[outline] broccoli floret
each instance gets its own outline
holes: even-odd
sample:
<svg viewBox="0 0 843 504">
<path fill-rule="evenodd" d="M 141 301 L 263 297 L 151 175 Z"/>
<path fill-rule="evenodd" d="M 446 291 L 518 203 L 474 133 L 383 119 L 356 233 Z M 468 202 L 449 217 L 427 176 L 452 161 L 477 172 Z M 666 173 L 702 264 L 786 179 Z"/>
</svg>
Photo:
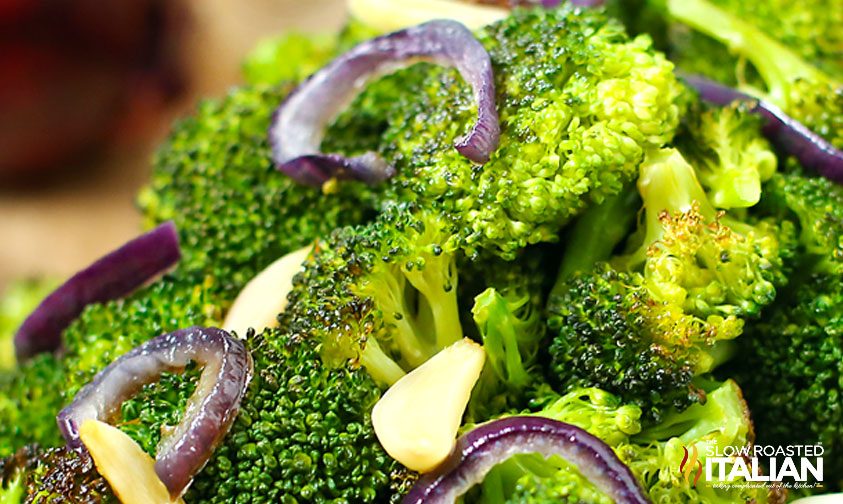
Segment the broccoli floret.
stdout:
<svg viewBox="0 0 843 504">
<path fill-rule="evenodd" d="M 752 422 L 740 388 L 733 381 L 729 380 L 721 384 L 711 383 L 705 384 L 707 400 L 704 404 L 696 404 L 681 412 L 671 412 L 659 423 L 646 428 L 631 437 L 629 443 L 622 443 L 614 447 L 621 460 L 627 464 L 648 492 L 653 502 L 683 502 L 699 504 L 718 504 L 784 502 L 780 489 L 757 488 L 741 484 L 739 480 L 724 489 L 720 483 L 726 483 L 715 476 L 714 480 L 699 479 L 695 485 L 693 472 L 687 480 L 679 470 L 686 450 L 696 449 L 701 467 L 705 467 L 707 454 L 717 449 L 722 454 L 724 447 L 738 447 L 751 446 L 753 442 Z"/>
<path fill-rule="evenodd" d="M 761 216 L 771 216 L 781 220 L 791 220 L 797 223 L 799 228 L 799 273 L 820 272 L 830 274 L 843 274 L 843 187 L 823 178 L 809 177 L 797 172 L 776 174 L 765 186 L 762 200 L 757 211 Z"/>
<path fill-rule="evenodd" d="M 378 381 L 390 384 L 443 348 L 463 337 L 457 301 L 458 280 L 453 226 L 436 214 L 401 205 L 386 209 L 376 220 L 368 225 L 338 229 L 326 240 L 318 242 L 312 259 L 306 263 L 305 271 L 295 279 L 289 306 L 283 317 L 289 321 L 292 331 L 307 334 L 322 342 L 326 362 L 343 363 L 349 360 L 359 361 Z"/>
<path fill-rule="evenodd" d="M 404 469 L 384 452 L 375 436 L 369 414 L 371 408 L 381 395 L 381 390 L 363 369 L 349 366 L 331 367 L 322 362 L 319 341 L 279 329 L 271 329 L 248 340 L 255 368 L 254 376 L 233 427 L 204 469 L 199 473 L 185 498 L 189 502 L 295 502 L 299 501 L 336 502 L 387 502 L 412 479 Z"/>
<path fill-rule="evenodd" d="M 214 276 L 227 297 L 232 299 L 242 285 L 278 257 L 328 234 L 335 228 L 364 221 L 369 218 L 371 205 L 366 202 L 367 189 L 359 183 L 342 183 L 329 197 L 318 190 L 300 185 L 276 170 L 270 158 L 267 134 L 270 116 L 290 88 L 284 85 L 276 87 L 248 87 L 234 90 L 223 101 L 208 101 L 201 104 L 196 115 L 178 123 L 164 146 L 157 154 L 150 184 L 140 195 L 140 204 L 150 226 L 169 219 L 174 220 L 179 231 L 183 256 L 181 267 L 193 271 L 206 271 Z"/>
<path fill-rule="evenodd" d="M 653 154 L 642 166 L 639 188 L 646 212 L 640 236 L 643 242 L 633 254 L 613 258 L 612 265 L 598 264 L 593 271 L 571 277 L 561 275 L 548 303 L 550 336 L 548 373 L 550 382 L 563 392 L 575 387 L 596 386 L 621 396 L 624 400 L 641 406 L 646 417 L 658 419 L 661 411 L 672 406 L 680 409 L 705 400 L 704 391 L 694 383 L 694 377 L 714 368 L 729 356 L 729 341 L 741 333 L 745 317 L 754 317 L 775 298 L 776 287 L 785 284 L 784 257 L 790 254 L 793 230 L 787 221 L 780 227 L 766 221 L 751 224 L 722 216 L 712 208 L 690 165 L 673 149 Z"/>
<path fill-rule="evenodd" d="M 472 421 L 482 421 L 504 412 L 522 408 L 526 399 L 526 390 L 543 380 L 538 365 L 538 350 L 545 333 L 545 326 L 542 314 L 543 299 L 518 284 L 509 284 L 502 293 L 491 287 L 476 297 L 472 312 L 474 321 L 478 328 L 486 355 L 486 362 L 478 382 L 474 387 L 466 416 Z"/>
<path fill-rule="evenodd" d="M 47 504 L 59 502 L 76 503 L 95 503 L 106 504 L 119 502 L 112 492 L 107 482 L 95 470 L 89 459 L 84 460 L 75 452 L 64 447 L 60 448 L 43 449 L 30 445 L 22 448 L 13 455 L 0 460 L 0 504 Z"/>
<path fill-rule="evenodd" d="M 732 380 L 723 383 L 707 382 L 703 384 L 708 399 L 705 404 L 697 404 L 681 412 L 671 411 L 658 423 L 642 427 L 642 410 L 637 406 L 624 403 L 619 397 L 596 388 L 575 389 L 561 397 L 545 390 L 538 396 L 532 413 L 578 426 L 606 442 L 629 467 L 653 502 L 664 503 L 680 502 L 718 504 L 784 502 L 779 489 L 751 488 L 735 480 L 730 488 L 716 488 L 723 482 L 718 478 L 693 484 L 693 477 L 687 482 L 680 470 L 685 448 L 696 448 L 703 467 L 708 449 L 751 446 L 753 437 L 749 411 L 738 387 Z M 476 491 L 469 495 L 477 502 L 497 504 L 506 502 L 541 503 L 553 502 L 588 503 L 612 502 L 571 466 L 555 458 L 546 459 L 538 455 L 517 455 L 494 467 Z"/>
<path fill-rule="evenodd" d="M 424 66 L 404 70 L 402 104 L 392 105 L 380 146 L 383 156 L 395 165 L 399 174 L 390 181 L 383 197 L 389 200 L 410 200 L 426 207 L 440 207 L 456 221 L 462 246 L 471 255 L 484 248 L 510 259 L 527 244 L 557 240 L 558 231 L 568 220 L 588 206 L 618 192 L 634 176 L 646 149 L 662 146 L 673 138 L 685 94 L 672 72 L 672 65 L 652 49 L 648 37 L 628 39 L 621 25 L 601 12 L 566 7 L 556 10 L 524 10 L 479 31 L 477 36 L 489 51 L 495 70 L 498 109 L 502 127 L 501 144 L 490 161 L 480 168 L 458 154 L 452 147 L 453 140 L 466 132 L 475 119 L 473 96 L 454 70 Z M 378 93 L 376 84 L 368 92 Z"/>
<path fill-rule="evenodd" d="M 55 287 L 55 281 L 47 279 L 25 280 L 11 282 L 0 295 L 0 373 L 15 367 L 16 361 L 14 346 L 14 334 L 29 314 Z"/>
<path fill-rule="evenodd" d="M 63 404 L 62 391 L 66 385 L 65 376 L 59 360 L 51 354 L 41 354 L 28 361 L 15 370 L 0 372 L 0 458 L 9 456 L 25 445 L 35 443 L 44 446 L 55 446 L 61 441 L 56 424 L 55 417 Z"/>
<path fill-rule="evenodd" d="M 481 485 L 470 494 L 466 502 L 481 502 L 485 504 L 522 503 L 548 503 L 552 502 L 571 503 L 608 504 L 613 501 L 600 491 L 571 465 L 556 457 L 548 459 L 536 454 L 527 454 L 512 457 L 493 468 L 484 479 Z M 618 397 L 596 388 L 576 389 L 561 397 L 542 386 L 531 404 L 531 414 L 550 418 L 575 425 L 600 438 L 611 446 L 628 442 L 630 436 L 641 431 L 641 409 L 635 406 L 623 404 Z"/>
<path fill-rule="evenodd" d="M 839 148 L 843 147 L 843 83 L 813 66 L 787 45 L 779 42 L 766 35 L 762 25 L 754 26 L 748 22 L 737 12 L 730 12 L 718 7 L 710 0 L 667 0 L 668 13 L 675 19 L 723 43 L 733 52 L 753 64 L 765 86 L 763 90 L 750 90 L 756 95 L 766 98 Z M 810 23 L 811 33 L 805 32 L 801 34 L 805 41 L 813 41 L 816 26 L 828 25 L 829 16 L 841 10 L 840 5 L 826 9 L 821 7 L 815 12 L 816 24 Z M 775 33 L 783 23 L 777 14 L 771 14 L 765 28 Z M 840 37 L 838 26 L 829 31 L 835 37 Z M 792 6 L 800 12 L 806 12 L 805 5 Z M 804 41 L 794 45 L 800 47 L 806 45 Z M 758 18 L 762 20 L 766 16 L 759 14 Z M 729 2 L 737 5 L 743 2 Z"/>
<path fill-rule="evenodd" d="M 764 320 L 748 325 L 745 337 L 740 341 L 742 360 L 726 369 L 741 385 L 754 414 L 757 438 L 761 444 L 781 445 L 818 443 L 823 445 L 827 489 L 843 490 L 843 407 L 843 285 L 839 274 L 820 274 L 810 277 L 770 307 Z"/>
<path fill-rule="evenodd" d="M 734 104 L 727 107 L 708 108 L 699 106 L 684 117 L 685 131 L 676 140 L 683 154 L 696 169 L 701 183 L 705 188 L 711 202 L 715 207 L 723 209 L 750 207 L 758 203 L 761 197 L 761 185 L 775 173 L 778 161 L 769 143 L 761 134 L 761 118 L 750 113 L 746 104 Z"/>
</svg>

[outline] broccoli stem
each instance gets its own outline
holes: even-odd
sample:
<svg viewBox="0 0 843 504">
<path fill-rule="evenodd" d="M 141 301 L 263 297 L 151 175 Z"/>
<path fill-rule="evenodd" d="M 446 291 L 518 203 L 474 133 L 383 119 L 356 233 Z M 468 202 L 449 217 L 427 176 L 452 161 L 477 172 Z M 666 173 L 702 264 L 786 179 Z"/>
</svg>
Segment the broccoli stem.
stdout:
<svg viewBox="0 0 843 504">
<path fill-rule="evenodd" d="M 463 336 L 459 315 L 456 292 L 457 282 L 456 275 L 451 276 L 451 272 L 455 271 L 455 259 L 451 256 L 446 257 L 442 256 L 440 260 L 429 261 L 424 268 L 405 271 L 405 276 L 412 286 L 420 292 L 418 321 L 417 329 L 422 337 L 430 336 L 434 349 L 434 353 L 460 340 Z"/>
<path fill-rule="evenodd" d="M 575 272 L 589 272 L 597 262 L 608 260 L 611 256 L 614 248 L 624 239 L 632 225 L 641 202 L 636 191 L 626 188 L 618 194 L 610 197 L 600 204 L 589 209 L 577 219 L 567 239 L 567 244 L 552 294 L 556 293 Z"/>
<path fill-rule="evenodd" d="M 668 0 L 667 5 L 669 14 L 677 20 L 719 41 L 728 47 L 732 52 L 749 59 L 758 71 L 768 88 L 769 99 L 783 108 L 788 109 L 790 83 L 800 78 L 824 81 L 824 75 L 786 47 L 740 19 L 722 10 L 705 0 Z"/>
<path fill-rule="evenodd" d="M 393 326 L 394 334 L 393 338 L 405 363 L 413 368 L 424 362 L 436 352 L 426 343 L 419 339 L 419 331 L 413 316 L 415 310 L 408 305 L 407 292 L 407 279 L 398 266 L 390 266 L 388 271 L 378 276 L 379 280 L 365 285 L 360 294 L 367 296 L 371 296 L 384 315 L 385 320 L 389 321 Z"/>
<path fill-rule="evenodd" d="M 404 370 L 392 359 L 383 352 L 375 338 L 369 338 L 366 342 L 360 357 L 360 362 L 374 380 L 384 383 L 390 386 L 406 375 Z"/>
<path fill-rule="evenodd" d="M 630 270 L 642 265 L 647 256 L 647 251 L 650 245 L 662 239 L 665 233 L 661 215 L 664 211 L 673 214 L 679 212 L 689 212 L 697 203 L 700 213 L 706 221 L 711 221 L 718 215 L 708 200 L 705 192 L 698 180 L 694 170 L 677 150 L 670 148 L 649 153 L 640 167 L 640 174 L 638 182 L 638 188 L 644 204 L 645 213 L 645 234 L 643 243 L 633 254 L 621 260 L 621 264 Z"/>
</svg>

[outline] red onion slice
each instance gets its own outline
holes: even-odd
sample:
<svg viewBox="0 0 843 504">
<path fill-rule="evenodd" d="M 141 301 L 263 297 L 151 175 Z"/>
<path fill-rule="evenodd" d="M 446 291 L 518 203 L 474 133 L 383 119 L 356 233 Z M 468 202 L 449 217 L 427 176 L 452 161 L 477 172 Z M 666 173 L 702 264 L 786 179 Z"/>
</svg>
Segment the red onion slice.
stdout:
<svg viewBox="0 0 843 504">
<path fill-rule="evenodd" d="M 156 337 L 135 348 L 114 361 L 78 392 L 72 402 L 57 415 L 57 423 L 69 447 L 80 452 L 85 451 L 79 436 L 79 428 L 85 420 L 111 421 L 119 414 L 121 405 L 140 391 L 143 386 L 158 380 L 163 372 L 181 372 L 192 360 L 202 367 L 201 376 L 180 423 L 159 445 L 155 465 L 156 473 L 174 498 L 182 494 L 196 473 L 201 470 L 236 418 L 240 404 L 252 375 L 252 358 L 242 342 L 221 329 L 192 327 Z"/>
<path fill-rule="evenodd" d="M 751 111 L 763 117 L 765 121 L 762 131 L 769 140 L 786 152 L 796 157 L 802 165 L 837 183 L 843 183 L 843 153 L 821 137 L 774 105 L 758 99 L 727 86 L 697 75 L 681 75 L 685 82 L 698 91 L 703 100 L 719 105 L 727 105 L 736 100 L 751 101 L 756 102 Z"/>
<path fill-rule="evenodd" d="M 56 351 L 61 347 L 63 330 L 81 313 L 88 304 L 105 302 L 125 296 L 155 277 L 161 274 L 177 263 L 181 256 L 176 228 L 172 222 L 166 222 L 106 255 L 72 277 L 45 298 L 27 318 L 15 334 L 14 343 L 18 360 L 23 361 L 38 353 Z"/>
<path fill-rule="evenodd" d="M 291 93 L 276 111 L 268 133 L 274 160 L 279 170 L 303 184 L 319 186 L 331 178 L 357 179 L 373 184 L 391 177 L 395 170 L 372 151 L 350 159 L 337 154 L 322 154 L 319 150 L 326 127 L 363 89 L 370 80 L 420 61 L 426 61 L 457 68 L 461 75 L 472 87 L 478 106 L 478 117 L 470 132 L 456 141 L 455 147 L 464 156 L 478 163 L 485 163 L 499 144 L 500 128 L 496 107 L 494 79 L 490 56 L 468 28 L 453 20 L 435 20 L 363 42 L 318 71 Z"/>
<path fill-rule="evenodd" d="M 554 420 L 536 416 L 515 416 L 489 422 L 479 426 L 461 437 L 450 457 L 434 472 L 423 475 L 403 500 L 403 504 L 452 504 L 455 499 L 483 480 L 492 467 L 517 454 L 538 453 L 547 457 L 557 455 L 575 466 L 579 472 L 618 504 L 643 504 L 651 502 L 627 466 L 620 461 L 611 448 L 598 438 L 575 426 Z"/>
</svg>

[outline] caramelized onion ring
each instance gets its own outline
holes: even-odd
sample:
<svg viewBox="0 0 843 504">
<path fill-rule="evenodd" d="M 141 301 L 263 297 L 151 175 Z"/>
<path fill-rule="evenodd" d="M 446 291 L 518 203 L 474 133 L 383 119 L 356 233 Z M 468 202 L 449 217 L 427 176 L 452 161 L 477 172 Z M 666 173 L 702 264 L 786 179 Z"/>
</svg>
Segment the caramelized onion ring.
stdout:
<svg viewBox="0 0 843 504">
<path fill-rule="evenodd" d="M 154 469 L 174 499 L 186 490 L 194 476 L 205 464 L 234 421 L 252 375 L 253 367 L 251 356 L 242 342 L 221 329 L 213 328 L 191 327 L 153 338 L 115 360 L 77 393 L 72 403 L 58 414 L 57 423 L 69 447 L 84 453 L 84 447 L 79 436 L 79 428 L 86 419 L 112 421 L 119 414 L 122 403 L 137 394 L 144 385 L 157 381 L 163 372 L 181 372 L 192 360 L 203 368 L 196 390 L 190 398 L 181 422 L 159 445 Z"/>
</svg>

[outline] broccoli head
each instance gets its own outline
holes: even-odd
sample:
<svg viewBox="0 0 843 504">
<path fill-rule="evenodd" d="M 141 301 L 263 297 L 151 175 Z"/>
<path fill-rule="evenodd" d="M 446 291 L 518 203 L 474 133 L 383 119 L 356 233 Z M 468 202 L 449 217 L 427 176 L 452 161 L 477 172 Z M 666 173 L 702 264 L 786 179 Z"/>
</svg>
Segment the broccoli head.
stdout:
<svg viewBox="0 0 843 504">
<path fill-rule="evenodd" d="M 326 362 L 358 361 L 380 382 L 391 384 L 443 348 L 463 337 L 457 300 L 458 280 L 453 226 L 436 213 L 415 209 L 413 205 L 400 205 L 386 209 L 374 222 L 367 225 L 339 229 L 326 239 L 319 241 L 303 272 L 295 278 L 288 308 L 282 318 L 290 323 L 291 330 L 321 341 Z"/>
<path fill-rule="evenodd" d="M 776 40 L 765 34 L 763 22 L 756 26 L 742 18 L 740 9 L 732 10 L 718 7 L 712 0 L 667 0 L 668 12 L 672 18 L 719 41 L 740 57 L 750 62 L 758 73 L 765 89 L 749 89 L 754 95 L 766 98 L 839 148 L 843 147 L 843 81 L 822 71 L 807 61 L 791 47 L 810 46 L 815 39 L 815 28 L 827 26 L 834 13 L 841 14 L 839 2 L 820 2 L 819 9 L 811 14 L 814 19 L 801 35 L 802 41 L 790 46 Z M 758 19 L 766 19 L 767 29 L 772 33 L 778 32 L 783 22 L 774 8 L 768 13 L 758 15 Z M 791 11 L 798 10 L 798 16 L 811 11 L 801 4 L 792 6 Z M 839 26 L 828 30 L 832 37 L 840 37 Z M 736 5 L 743 2 L 731 1 L 727 3 Z M 740 82 L 746 87 L 752 87 L 750 83 Z"/>
<path fill-rule="evenodd" d="M 362 222 L 369 218 L 371 205 L 366 203 L 366 190 L 362 184 L 344 182 L 328 197 L 319 190 L 300 185 L 276 170 L 271 160 L 267 137 L 270 117 L 291 87 L 281 85 L 274 87 L 258 86 L 235 89 L 223 101 L 206 101 L 200 105 L 196 114 L 178 123 L 165 144 L 157 154 L 150 184 L 140 195 L 139 201 L 149 226 L 173 219 L 179 231 L 183 256 L 181 266 L 192 271 L 205 271 L 214 277 L 231 300 L 242 285 L 277 258 L 328 234 L 336 227 Z"/>
<path fill-rule="evenodd" d="M 701 183 L 706 190 L 711 202 L 715 207 L 725 209 L 750 207 L 758 203 L 761 197 L 761 185 L 775 173 L 778 160 L 767 140 L 761 135 L 761 118 L 749 112 L 747 104 L 737 103 L 730 106 L 710 108 L 700 106 L 691 110 L 684 118 L 685 131 L 676 139 L 683 154 L 696 169 Z"/>
<path fill-rule="evenodd" d="M 791 293 L 771 306 L 765 319 L 748 326 L 745 337 L 740 342 L 743 357 L 740 363 L 727 369 L 741 384 L 754 414 L 757 436 L 760 443 L 778 445 L 820 443 L 825 451 L 825 474 L 832 476 L 825 482 L 831 490 L 843 488 L 843 407 L 843 285 L 838 274 L 815 274 L 795 287 Z"/>
<path fill-rule="evenodd" d="M 575 387 L 597 386 L 620 396 L 624 400 L 641 406 L 647 418 L 658 418 L 662 410 L 672 406 L 680 409 L 705 400 L 705 392 L 694 383 L 694 377 L 709 371 L 729 356 L 730 341 L 741 334 L 745 318 L 754 317 L 775 298 L 776 287 L 784 284 L 785 257 L 791 253 L 793 228 L 786 222 L 780 227 L 768 221 L 751 223 L 725 217 L 712 208 L 691 167 L 676 150 L 664 150 L 645 160 L 638 183 L 645 210 L 642 228 L 637 234 L 642 243 L 631 255 L 615 257 L 611 264 L 599 264 L 591 271 L 569 277 L 563 269 L 548 303 L 550 381 L 562 392 Z"/>
<path fill-rule="evenodd" d="M 715 472 L 713 480 L 702 478 L 695 482 L 693 475 L 688 479 L 679 471 L 687 449 L 696 451 L 701 467 L 705 467 L 707 455 L 718 450 L 721 454 L 725 447 L 750 447 L 754 442 L 753 426 L 747 405 L 740 389 L 734 381 L 728 380 L 723 383 L 710 382 L 704 385 L 707 399 L 705 403 L 696 404 L 681 412 L 673 411 L 665 415 L 661 422 L 644 428 L 641 432 L 631 436 L 629 442 L 616 445 L 615 449 L 619 456 L 630 468 L 648 492 L 653 502 L 684 502 L 698 504 L 732 504 L 785 503 L 781 488 L 761 488 L 744 485 L 739 481 L 732 481 L 733 485 L 724 486 Z"/>
<path fill-rule="evenodd" d="M 617 192 L 634 177 L 646 149 L 660 147 L 673 138 L 685 94 L 672 72 L 672 65 L 653 49 L 647 36 L 629 39 L 619 23 L 608 18 L 604 12 L 565 7 L 553 10 L 522 10 L 476 34 L 488 50 L 495 70 L 497 101 L 502 130 L 500 146 L 486 165 L 478 166 L 456 153 L 450 144 L 476 120 L 472 94 L 452 68 L 413 67 L 397 75 L 405 85 L 399 103 L 390 104 L 385 131 L 380 139 L 380 151 L 399 171 L 382 195 L 387 200 L 410 200 L 426 207 L 439 207 L 456 222 L 462 247 L 471 255 L 484 248 L 510 259 L 527 244 L 556 240 L 559 229 L 584 208 Z M 357 102 L 366 104 L 367 94 L 380 92 L 376 83 Z"/>
<path fill-rule="evenodd" d="M 382 391 L 363 368 L 349 366 L 333 367 L 324 363 L 317 340 L 276 328 L 249 337 L 248 343 L 255 367 L 254 376 L 233 426 L 204 469 L 199 473 L 185 498 L 189 502 L 227 503 L 232 502 L 389 502 L 413 480 L 410 473 L 383 451 L 375 436 L 370 417 L 371 408 L 380 397 Z"/>
<path fill-rule="evenodd" d="M 772 216 L 782 221 L 789 220 L 798 223 L 799 258 L 801 262 L 800 272 L 821 272 L 831 274 L 843 274 L 843 187 L 824 178 L 806 176 L 798 171 L 777 174 L 764 186 L 764 195 L 757 211 L 762 216 Z"/>
<path fill-rule="evenodd" d="M 485 504 L 524 503 L 609 504 L 613 501 L 579 473 L 573 466 L 557 457 L 546 458 L 537 454 L 525 454 L 514 456 L 497 465 L 487 474 L 482 483 L 468 495 L 466 502 L 481 502 Z M 629 442 L 629 437 L 641 431 L 641 410 L 636 406 L 624 404 L 616 396 L 595 388 L 576 389 L 563 396 L 559 396 L 548 389 L 541 387 L 531 405 L 531 413 L 575 425 L 598 437 L 611 446 Z"/>
</svg>

